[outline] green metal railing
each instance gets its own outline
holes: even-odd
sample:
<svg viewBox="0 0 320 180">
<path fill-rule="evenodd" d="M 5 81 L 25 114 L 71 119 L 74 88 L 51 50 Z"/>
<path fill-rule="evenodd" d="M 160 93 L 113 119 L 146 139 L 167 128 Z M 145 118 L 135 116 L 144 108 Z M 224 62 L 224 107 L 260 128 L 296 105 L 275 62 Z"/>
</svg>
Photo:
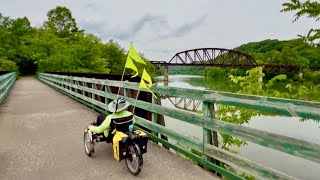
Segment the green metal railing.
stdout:
<svg viewBox="0 0 320 180">
<path fill-rule="evenodd" d="M 140 117 L 135 116 L 137 124 L 147 129 L 151 130 L 151 133 L 147 132 L 150 138 L 185 155 L 204 167 L 218 172 L 224 176 L 233 179 L 243 179 L 243 178 L 223 168 L 210 159 L 212 158 L 245 172 L 258 178 L 277 179 L 294 179 L 285 174 L 239 156 L 223 150 L 211 144 L 211 132 L 213 131 L 233 136 L 257 144 L 318 163 L 320 163 L 320 145 L 273 133 L 233 124 L 215 119 L 211 117 L 212 111 L 212 103 L 217 103 L 263 111 L 283 115 L 314 119 L 316 122 L 320 117 L 320 103 L 256 96 L 213 91 L 198 90 L 159 86 L 153 86 L 151 91 L 166 96 L 183 97 L 198 100 L 203 102 L 204 116 L 176 109 L 168 108 L 157 104 L 155 98 L 152 99 L 152 103 L 137 100 L 136 107 L 152 112 L 152 122 Z M 45 83 L 71 97 L 102 113 L 107 112 L 107 103 L 118 96 L 110 91 L 110 87 L 118 87 L 124 89 L 124 95 L 130 104 L 135 104 L 135 99 L 130 96 L 129 90 L 138 90 L 139 84 L 135 83 L 76 77 L 39 73 L 38 78 Z M 180 134 L 156 123 L 158 114 L 171 117 L 203 128 L 203 141 L 199 140 Z M 179 144 L 178 145 L 160 138 L 160 135 L 164 135 Z M 192 153 L 191 148 L 203 154 Z M 97 97 L 106 99 L 104 102 L 99 101 Z M 87 83 L 93 84 L 88 88 Z M 98 88 L 103 86 L 104 91 Z"/>
<path fill-rule="evenodd" d="M 15 72 L 11 72 L 13 73 L 8 73 L 0 76 L 0 105 L 3 102 L 8 93 L 10 89 L 14 83 L 16 79 L 17 75 Z"/>
</svg>

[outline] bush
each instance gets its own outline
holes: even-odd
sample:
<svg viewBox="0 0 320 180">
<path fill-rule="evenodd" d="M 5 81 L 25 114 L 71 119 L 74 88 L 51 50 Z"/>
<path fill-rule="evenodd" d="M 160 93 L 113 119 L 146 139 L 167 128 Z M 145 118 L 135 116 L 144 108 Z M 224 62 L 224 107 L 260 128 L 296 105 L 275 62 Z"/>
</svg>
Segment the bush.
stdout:
<svg viewBox="0 0 320 180">
<path fill-rule="evenodd" d="M 311 81 L 315 84 L 316 84 L 320 83 L 320 71 L 316 71 L 304 70 L 303 73 L 303 79 L 308 80 L 306 81 Z"/>
<path fill-rule="evenodd" d="M 5 71 L 14 72 L 18 72 L 18 67 L 14 61 L 12 61 L 2 58 L 0 58 L 0 71 Z"/>
</svg>

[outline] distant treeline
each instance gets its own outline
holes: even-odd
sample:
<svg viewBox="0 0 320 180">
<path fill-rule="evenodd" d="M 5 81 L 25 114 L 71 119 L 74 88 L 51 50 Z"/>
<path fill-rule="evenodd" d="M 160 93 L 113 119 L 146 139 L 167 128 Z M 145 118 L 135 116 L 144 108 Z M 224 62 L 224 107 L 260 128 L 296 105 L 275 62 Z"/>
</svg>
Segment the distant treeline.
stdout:
<svg viewBox="0 0 320 180">
<path fill-rule="evenodd" d="M 75 20 L 72 16 L 71 11 L 65 7 L 58 6 L 47 13 L 48 18 L 41 27 L 32 27 L 29 21 L 26 17 L 14 19 L 7 17 L 0 13 L 0 71 L 15 71 L 21 74 L 35 74 L 35 72 L 77 72 L 121 74 L 123 70 L 126 59 L 127 52 L 116 42 L 112 40 L 104 44 L 99 38 L 92 34 L 87 34 L 85 31 L 78 28 Z M 153 75 L 156 68 L 147 61 L 147 71 Z M 142 53 L 141 56 L 147 60 Z"/>
<path fill-rule="evenodd" d="M 306 67 L 304 68 L 315 67 L 320 67 L 320 47 L 311 46 L 305 42 L 301 39 L 295 39 L 286 41 L 272 40 L 266 40 L 258 42 L 254 42 L 242 45 L 234 49 L 241 51 L 246 52 L 252 55 L 256 60 L 258 64 L 266 64 L 289 65 L 296 65 L 300 67 Z"/>
</svg>

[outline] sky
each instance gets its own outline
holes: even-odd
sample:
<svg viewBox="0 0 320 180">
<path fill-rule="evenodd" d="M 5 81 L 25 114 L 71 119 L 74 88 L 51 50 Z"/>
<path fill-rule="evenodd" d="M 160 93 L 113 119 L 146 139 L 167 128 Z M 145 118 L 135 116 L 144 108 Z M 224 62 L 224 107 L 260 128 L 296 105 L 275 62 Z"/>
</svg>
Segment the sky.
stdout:
<svg viewBox="0 0 320 180">
<path fill-rule="evenodd" d="M 33 26 L 41 26 L 43 22 L 47 20 L 47 12 L 57 6 L 64 6 L 70 9 L 74 18 L 76 19 L 77 25 L 87 33 L 91 33 L 100 38 L 103 42 L 107 42 L 112 39 L 128 50 L 132 41 L 137 51 L 141 52 L 149 59 L 157 61 L 168 61 L 178 52 L 190 49 L 201 48 L 234 48 L 243 44 L 268 39 L 275 39 L 286 40 L 296 38 L 298 34 L 306 34 L 308 30 L 315 27 L 315 22 L 306 18 L 302 18 L 296 22 L 292 23 L 294 13 L 281 13 L 282 3 L 289 1 L 287 0 L 197 0 L 193 1 L 179 0 L 110 0 L 0 0 L 0 12 L 5 16 L 9 16 L 12 18 L 27 17 Z"/>
</svg>

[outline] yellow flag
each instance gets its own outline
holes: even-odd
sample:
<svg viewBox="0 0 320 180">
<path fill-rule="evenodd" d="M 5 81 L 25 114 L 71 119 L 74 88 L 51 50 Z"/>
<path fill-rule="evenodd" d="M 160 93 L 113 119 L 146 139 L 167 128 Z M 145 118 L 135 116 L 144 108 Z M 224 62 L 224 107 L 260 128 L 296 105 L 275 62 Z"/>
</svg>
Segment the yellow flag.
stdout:
<svg viewBox="0 0 320 180">
<path fill-rule="evenodd" d="M 127 60 L 125 66 L 125 68 L 127 68 L 131 69 L 136 72 L 136 74 L 130 77 L 132 78 L 137 76 L 138 75 L 138 71 L 137 68 L 129 56 L 128 55 Z"/>
<path fill-rule="evenodd" d="M 155 94 L 148 88 L 151 88 L 152 86 L 152 82 L 151 78 L 145 69 L 144 68 L 140 83 L 139 88 L 146 89 L 150 92 L 151 92 L 154 97 L 157 98 Z M 149 83 L 148 86 L 146 85 L 145 81 L 147 81 Z"/>
<path fill-rule="evenodd" d="M 148 86 L 150 89 L 152 86 L 152 80 L 150 76 L 145 69 L 145 67 L 142 74 L 142 79 L 148 82 L 149 85 Z"/>
<path fill-rule="evenodd" d="M 150 93 L 151 92 L 154 97 L 157 98 L 155 94 L 151 91 L 145 83 L 143 79 L 141 77 L 141 79 L 140 83 L 139 88 L 143 89 L 147 89 Z"/>
<path fill-rule="evenodd" d="M 133 60 L 139 63 L 146 65 L 145 61 L 139 56 L 134 47 L 132 43 L 131 44 L 130 49 L 128 54 L 128 58 L 129 57 Z"/>
</svg>

